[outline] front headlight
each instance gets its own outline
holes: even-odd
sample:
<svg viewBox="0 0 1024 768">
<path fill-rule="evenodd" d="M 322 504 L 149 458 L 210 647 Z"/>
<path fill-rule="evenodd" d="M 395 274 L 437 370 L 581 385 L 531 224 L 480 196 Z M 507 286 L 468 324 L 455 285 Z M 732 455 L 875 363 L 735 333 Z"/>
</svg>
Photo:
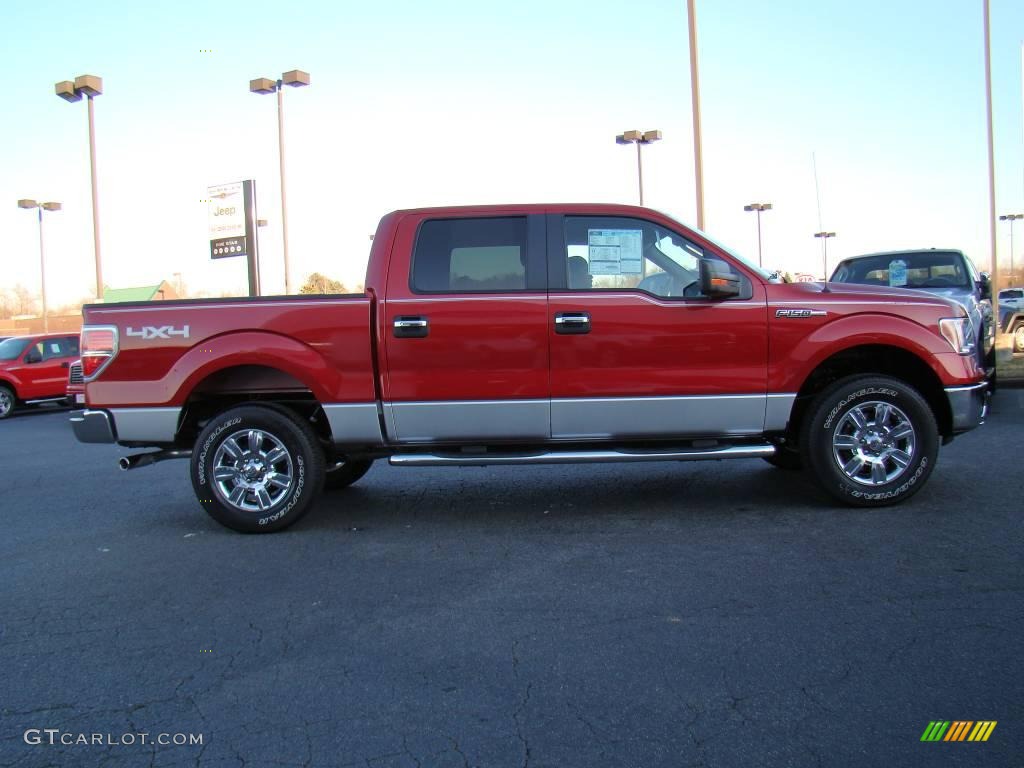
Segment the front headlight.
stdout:
<svg viewBox="0 0 1024 768">
<path fill-rule="evenodd" d="M 975 344 L 972 324 L 967 316 L 956 318 L 944 318 L 939 320 L 939 327 L 942 334 L 956 352 L 965 355 L 972 354 L 975 349 Z"/>
</svg>

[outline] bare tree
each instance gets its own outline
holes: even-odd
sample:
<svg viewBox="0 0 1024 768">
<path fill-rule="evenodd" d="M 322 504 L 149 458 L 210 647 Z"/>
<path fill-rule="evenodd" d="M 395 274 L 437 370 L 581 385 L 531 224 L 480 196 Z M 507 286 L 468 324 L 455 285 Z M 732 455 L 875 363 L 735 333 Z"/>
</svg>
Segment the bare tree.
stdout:
<svg viewBox="0 0 1024 768">
<path fill-rule="evenodd" d="M 12 311 L 14 315 L 35 315 L 37 312 L 36 306 L 37 302 L 35 297 L 26 287 L 19 283 L 13 288 L 12 303 Z"/>
<path fill-rule="evenodd" d="M 300 289 L 300 294 L 326 294 L 345 293 L 347 289 L 342 282 L 327 277 L 317 272 L 313 272 Z"/>
</svg>

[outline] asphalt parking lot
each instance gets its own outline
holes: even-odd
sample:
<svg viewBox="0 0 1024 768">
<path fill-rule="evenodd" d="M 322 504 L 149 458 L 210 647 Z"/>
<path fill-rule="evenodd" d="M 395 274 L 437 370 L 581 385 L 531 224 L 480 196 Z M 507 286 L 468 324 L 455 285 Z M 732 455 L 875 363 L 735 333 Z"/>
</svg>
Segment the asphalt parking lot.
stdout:
<svg viewBox="0 0 1024 768">
<path fill-rule="evenodd" d="M 122 473 L 115 464 L 124 450 L 75 443 L 64 412 L 25 413 L 0 424 L 0 516 L 0 766 L 588 766 L 1020 766 L 1024 745 L 1022 518 L 1024 391 L 1001 391 L 988 424 L 943 449 L 929 487 L 904 506 L 868 511 L 835 507 L 805 479 L 756 461 L 490 469 L 396 469 L 380 463 L 356 487 L 327 497 L 296 527 L 272 536 L 237 535 L 208 520 L 195 501 L 181 461 Z M 26 743 L 25 729 L 59 729 L 61 735 L 202 734 L 202 745 Z M 998 720 L 987 743 L 923 743 L 919 740 L 930 720 Z"/>
</svg>

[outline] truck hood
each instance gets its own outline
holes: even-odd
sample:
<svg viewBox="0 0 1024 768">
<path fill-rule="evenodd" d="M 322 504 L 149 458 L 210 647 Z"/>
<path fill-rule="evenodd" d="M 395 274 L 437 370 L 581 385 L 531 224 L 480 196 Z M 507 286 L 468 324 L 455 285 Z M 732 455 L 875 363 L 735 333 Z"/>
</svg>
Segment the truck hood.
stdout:
<svg viewBox="0 0 1024 768">
<path fill-rule="evenodd" d="M 789 283 L 786 288 L 795 289 L 801 293 L 805 294 L 808 302 L 826 304 L 832 301 L 842 301 L 846 302 L 860 300 L 868 302 L 887 301 L 906 303 L 934 304 L 938 300 L 949 304 L 952 309 L 963 308 L 962 302 L 940 294 L 914 289 L 895 288 L 887 286 L 829 282 L 827 293 L 822 282 L 813 282 L 809 283 Z"/>
</svg>

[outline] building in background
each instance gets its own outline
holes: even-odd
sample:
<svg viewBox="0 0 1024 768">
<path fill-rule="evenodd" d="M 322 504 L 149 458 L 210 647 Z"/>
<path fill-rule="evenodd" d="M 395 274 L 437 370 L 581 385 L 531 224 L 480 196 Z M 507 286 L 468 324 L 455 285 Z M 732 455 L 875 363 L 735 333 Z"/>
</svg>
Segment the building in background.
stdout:
<svg viewBox="0 0 1024 768">
<path fill-rule="evenodd" d="M 170 300 L 180 298 L 174 285 L 165 280 L 156 285 L 135 287 L 115 288 L 105 286 L 103 303 L 113 303 Z"/>
</svg>

